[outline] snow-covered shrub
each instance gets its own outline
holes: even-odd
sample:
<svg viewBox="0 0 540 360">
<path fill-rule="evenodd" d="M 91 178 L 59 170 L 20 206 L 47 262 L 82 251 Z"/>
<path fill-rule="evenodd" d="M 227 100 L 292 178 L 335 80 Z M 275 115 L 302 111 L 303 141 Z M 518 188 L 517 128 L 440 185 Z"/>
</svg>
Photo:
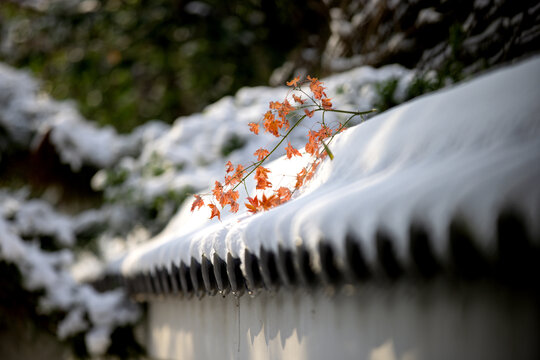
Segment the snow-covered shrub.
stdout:
<svg viewBox="0 0 540 360">
<path fill-rule="evenodd" d="M 71 247 L 75 239 L 75 235 L 82 222 L 80 217 L 72 217 L 60 214 L 42 200 L 27 200 L 23 194 L 8 194 L 2 190 L 0 197 L 0 261 L 15 264 L 22 276 L 22 286 L 29 291 L 39 291 L 43 294 L 39 297 L 38 312 L 45 314 L 54 313 L 58 314 L 57 334 L 60 339 L 66 339 L 78 336 L 85 336 L 86 350 L 91 354 L 105 354 L 110 344 L 110 335 L 114 332 L 116 327 L 123 327 L 135 323 L 141 314 L 139 308 L 129 301 L 122 290 L 115 290 L 99 293 L 88 284 L 77 282 L 69 270 L 74 264 L 76 255 Z M 42 248 L 41 237 L 51 237 L 58 241 L 61 246 L 58 250 L 46 250 Z"/>
</svg>

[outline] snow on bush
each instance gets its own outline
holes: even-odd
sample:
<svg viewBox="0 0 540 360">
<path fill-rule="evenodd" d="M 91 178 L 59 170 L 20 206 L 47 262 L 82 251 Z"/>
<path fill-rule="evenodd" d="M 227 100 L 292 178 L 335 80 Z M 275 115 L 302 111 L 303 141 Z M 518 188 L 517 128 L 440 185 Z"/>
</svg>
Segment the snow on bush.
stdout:
<svg viewBox="0 0 540 360">
<path fill-rule="evenodd" d="M 102 168 L 112 166 L 120 157 L 130 154 L 136 155 L 141 143 L 149 137 L 148 133 L 158 132 L 164 126 L 154 121 L 141 127 L 130 135 L 120 135 L 111 127 L 100 128 L 84 119 L 78 112 L 73 103 L 69 102 L 58 102 L 51 99 L 45 94 L 40 92 L 38 84 L 35 80 L 23 71 L 15 70 L 10 67 L 0 63 L 0 134 L 0 151 L 5 151 L 14 146 L 19 148 L 28 149 L 40 143 L 44 136 L 50 133 L 50 139 L 62 162 L 70 165 L 73 171 L 77 171 L 84 165 Z"/>
<path fill-rule="evenodd" d="M 74 261 L 74 253 L 68 248 L 64 247 L 56 251 L 46 251 L 40 248 L 40 237 L 47 236 L 54 237 L 62 246 L 71 245 L 74 240 L 77 227 L 76 219 L 58 213 L 46 203 L 40 200 L 27 201 L 19 194 L 11 195 L 1 191 L 0 199 L 0 259 L 16 264 L 23 277 L 23 286 L 30 291 L 43 290 L 44 294 L 39 300 L 39 311 L 46 313 L 59 310 L 67 315 L 59 323 L 57 330 L 58 337 L 63 339 L 86 331 L 86 343 L 88 351 L 92 354 L 103 354 L 110 343 L 109 336 L 116 327 L 134 323 L 139 317 L 139 309 L 127 300 L 123 291 L 117 290 L 101 293 L 96 292 L 91 286 L 77 282 L 71 274 L 70 269 Z"/>
</svg>

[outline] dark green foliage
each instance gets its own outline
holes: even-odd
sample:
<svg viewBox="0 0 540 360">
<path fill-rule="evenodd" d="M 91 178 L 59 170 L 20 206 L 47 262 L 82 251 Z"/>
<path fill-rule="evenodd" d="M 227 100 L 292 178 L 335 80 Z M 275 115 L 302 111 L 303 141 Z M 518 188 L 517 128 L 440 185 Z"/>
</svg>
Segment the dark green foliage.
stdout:
<svg viewBox="0 0 540 360">
<path fill-rule="evenodd" d="M 137 205 L 145 209 L 151 219 L 162 218 L 157 220 L 164 222 L 162 225 L 163 227 L 169 219 L 188 196 L 194 193 L 194 189 L 190 187 L 186 187 L 180 190 L 169 190 L 166 194 L 155 197 L 151 204 L 139 203 Z"/>
<path fill-rule="evenodd" d="M 226 157 L 234 151 L 241 148 L 246 144 L 246 140 L 242 138 L 235 134 L 234 133 L 231 137 L 222 148 L 221 151 L 221 156 Z"/>
<path fill-rule="evenodd" d="M 150 160 L 147 162 L 142 170 L 142 175 L 146 177 L 154 177 L 162 175 L 171 165 L 166 162 L 158 153 L 154 152 L 150 155 Z"/>
<path fill-rule="evenodd" d="M 443 86 L 442 82 L 438 79 L 431 79 L 426 76 L 416 76 L 412 81 L 407 90 L 406 99 L 411 99 L 424 94 L 437 90 Z"/>
<path fill-rule="evenodd" d="M 381 112 L 386 110 L 398 104 L 397 103 L 394 97 L 394 94 L 398 84 L 398 79 L 392 77 L 391 79 L 375 84 L 376 90 L 378 96 L 378 100 L 375 104 L 376 109 Z"/>
<path fill-rule="evenodd" d="M 449 30 L 449 37 L 448 41 L 450 46 L 452 50 L 452 54 L 454 58 L 458 57 L 463 45 L 464 39 L 465 41 L 466 35 L 464 31 L 461 24 L 457 23 L 451 26 Z"/>
<path fill-rule="evenodd" d="M 420 95 L 434 91 L 444 87 L 447 81 L 456 82 L 463 80 L 463 73 L 464 65 L 461 60 L 461 53 L 466 35 L 463 30 L 461 24 L 457 23 L 450 27 L 449 31 L 448 40 L 451 50 L 451 56 L 444 62 L 442 66 L 437 72 L 435 77 L 430 77 L 426 74 L 422 74 L 415 77 L 407 91 L 407 99 L 411 99 Z"/>
<path fill-rule="evenodd" d="M 200 1 L 195 3 L 163 0 L 98 0 L 96 7 L 83 12 L 79 8 L 65 9 L 50 9 L 38 12 L 13 3 L 4 3 L 0 9 L 0 36 L 13 45 L 0 53 L 0 59 L 17 67 L 28 68 L 43 81 L 44 90 L 59 99 L 76 99 L 82 114 L 102 124 L 111 124 L 121 131 L 128 131 L 146 120 L 157 118 L 170 122 L 180 115 L 199 111 L 206 105 L 228 94 L 232 94 L 242 86 L 265 85 L 273 69 L 281 65 L 293 48 L 305 46 L 309 34 L 327 31 L 325 16 L 317 2 L 309 0 L 298 1 L 238 0 L 227 1 L 213 0 Z"/>
<path fill-rule="evenodd" d="M 463 79 L 463 73 L 464 65 L 461 60 L 461 54 L 463 47 L 463 42 L 466 37 L 461 24 L 456 23 L 450 27 L 449 32 L 449 44 L 452 50 L 452 54 L 450 58 L 444 63 L 442 68 L 439 72 L 439 77 L 442 78 L 449 77 L 453 82 L 457 82 Z"/>
<path fill-rule="evenodd" d="M 173 169 L 179 171 L 183 169 L 184 165 L 183 163 L 175 164 L 165 159 L 157 152 L 153 152 L 150 157 L 150 158 L 144 165 L 142 169 L 142 177 L 157 177 L 163 174 L 168 170 Z M 114 171 L 125 172 L 127 177 L 127 170 L 121 168 Z M 119 185 L 124 182 L 128 178 L 124 178 L 121 183 L 115 184 L 113 185 Z"/>
<path fill-rule="evenodd" d="M 106 180 L 107 186 L 117 186 L 123 184 L 127 179 L 128 175 L 128 171 L 125 169 L 119 167 L 115 167 L 107 171 L 107 178 Z"/>
<path fill-rule="evenodd" d="M 464 65 L 461 61 L 461 54 L 463 43 L 466 37 L 461 24 L 457 23 L 450 27 L 449 31 L 448 40 L 452 53 L 452 55 L 444 62 L 439 70 L 435 74 L 423 73 L 418 74 L 412 81 L 407 89 L 405 100 L 409 100 L 416 97 L 439 89 L 443 87 L 449 82 L 457 82 L 463 80 L 463 73 Z M 398 79 L 392 79 L 376 84 L 376 88 L 379 99 L 375 107 L 380 111 L 384 111 L 398 104 L 395 99 L 394 94 L 398 84 Z"/>
</svg>

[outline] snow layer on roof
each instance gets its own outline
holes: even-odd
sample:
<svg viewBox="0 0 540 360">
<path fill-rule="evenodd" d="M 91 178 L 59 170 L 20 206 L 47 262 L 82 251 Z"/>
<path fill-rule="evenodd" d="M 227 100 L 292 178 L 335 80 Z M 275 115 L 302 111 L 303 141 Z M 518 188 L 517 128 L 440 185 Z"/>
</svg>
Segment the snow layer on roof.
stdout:
<svg viewBox="0 0 540 360">
<path fill-rule="evenodd" d="M 505 206 L 519 209 L 534 237 L 540 235 L 540 126 L 538 93 L 540 89 L 540 56 L 528 61 L 492 72 L 473 80 L 401 105 L 345 132 L 331 146 L 336 160 L 324 162 L 316 176 L 297 198 L 271 211 L 251 216 L 244 213 L 225 215 L 221 222 L 207 220 L 209 213 L 205 211 L 190 213 L 187 203 L 165 230 L 153 241 L 133 251 L 123 260 L 122 269 L 125 275 L 190 261 L 191 257 L 200 260 L 203 254 L 210 258 L 216 253 L 224 260 L 228 252 L 239 257 L 245 249 L 257 255 L 261 246 L 276 251 L 279 245 L 290 249 L 300 243 L 312 250 L 323 239 L 331 244 L 339 256 L 343 255 L 345 234 L 351 234 L 360 241 L 369 265 L 374 266 L 377 261 L 374 237 L 378 231 L 384 231 L 392 239 L 398 261 L 408 264 L 408 229 L 413 221 L 421 222 L 430 233 L 436 258 L 444 263 L 449 254 L 447 237 L 450 220 L 457 218 L 466 219 L 478 242 L 478 247 L 486 254 L 493 253 L 496 216 Z M 287 182 L 280 174 L 287 173 L 292 161 L 281 157 L 272 164 L 272 183 Z M 296 166 L 306 160 L 296 158 Z"/>
</svg>

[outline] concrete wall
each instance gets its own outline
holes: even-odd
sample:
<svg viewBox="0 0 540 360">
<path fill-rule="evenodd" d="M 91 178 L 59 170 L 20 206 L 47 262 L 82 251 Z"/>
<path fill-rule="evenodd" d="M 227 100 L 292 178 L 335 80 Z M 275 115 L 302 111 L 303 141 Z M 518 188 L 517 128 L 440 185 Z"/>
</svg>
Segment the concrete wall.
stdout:
<svg viewBox="0 0 540 360">
<path fill-rule="evenodd" d="M 150 356 L 160 359 L 366 359 L 380 360 L 401 359 L 540 359 L 540 320 L 537 301 L 531 296 L 489 285 L 461 286 L 442 284 L 434 284 L 429 286 L 402 285 L 389 287 L 364 286 L 355 290 L 330 296 L 322 291 L 309 292 L 283 290 L 273 294 L 263 292 L 254 298 L 246 295 L 240 298 L 215 296 L 196 299 L 169 298 L 151 301 L 149 308 L 149 323 L 148 344 Z"/>
</svg>

